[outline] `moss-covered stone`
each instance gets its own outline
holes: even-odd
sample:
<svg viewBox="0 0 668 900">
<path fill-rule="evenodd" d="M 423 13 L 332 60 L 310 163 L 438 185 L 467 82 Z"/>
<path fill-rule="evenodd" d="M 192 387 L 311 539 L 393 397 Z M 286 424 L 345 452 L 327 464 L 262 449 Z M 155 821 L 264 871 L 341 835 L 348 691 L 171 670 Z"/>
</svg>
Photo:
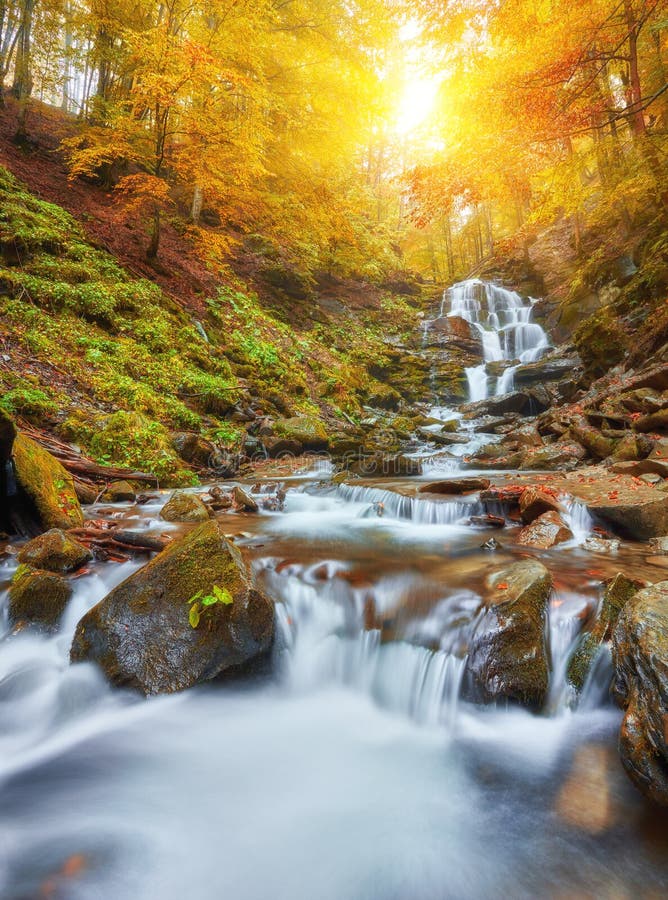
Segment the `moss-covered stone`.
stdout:
<svg viewBox="0 0 668 900">
<path fill-rule="evenodd" d="M 269 649 L 273 637 L 274 613 L 271 601 L 251 585 L 249 574 L 238 549 L 224 539 L 217 523 L 212 520 L 197 527 L 184 537 L 172 543 L 140 570 L 124 581 L 83 617 L 77 626 L 71 649 L 72 662 L 91 660 L 99 665 L 114 685 L 132 687 L 146 694 L 175 692 L 215 677 L 223 671 L 249 662 Z M 199 623 L 193 628 L 189 621 L 190 601 L 196 594 L 210 595 L 215 586 L 229 593 L 232 603 L 217 603 L 203 608 Z"/>
<path fill-rule="evenodd" d="M 582 691 L 592 665 L 602 643 L 611 639 L 621 611 L 629 600 L 643 587 L 642 583 L 630 579 L 622 573 L 618 574 L 606 582 L 604 593 L 594 618 L 580 636 L 567 664 L 566 679 L 578 693 Z"/>
<path fill-rule="evenodd" d="M 73 478 L 56 459 L 34 441 L 23 434 L 18 433 L 14 442 L 13 449 L 14 465 L 18 482 L 33 503 L 39 515 L 42 525 L 46 529 L 80 527 L 83 523 L 83 514 L 74 486 Z"/>
<path fill-rule="evenodd" d="M 105 492 L 104 497 L 105 501 L 112 502 L 134 502 L 136 498 L 136 493 L 134 487 L 128 482 L 124 480 L 119 480 L 111 483 Z"/>
<path fill-rule="evenodd" d="M 171 496 L 160 512 L 160 517 L 166 521 L 175 522 L 194 523 L 206 521 L 209 517 L 209 512 L 206 506 L 200 498 L 195 494 L 187 493 L 183 491 L 176 491 Z"/>
<path fill-rule="evenodd" d="M 613 660 L 615 668 L 614 695 L 625 712 L 619 736 L 619 751 L 623 766 L 630 778 L 643 794 L 656 803 L 668 806 L 668 668 L 668 580 L 638 591 L 622 609 L 613 637 Z"/>
<path fill-rule="evenodd" d="M 326 449 L 328 445 L 328 437 L 326 428 L 321 420 L 313 416 L 296 416 L 288 418 L 277 419 L 274 424 L 274 430 L 277 435 L 299 442 L 306 450 L 319 450 Z"/>
<path fill-rule="evenodd" d="M 482 613 L 470 642 L 466 668 L 465 693 L 470 699 L 484 702 L 509 701 L 535 709 L 541 709 L 547 695 L 549 666 L 545 632 L 548 602 L 552 585 L 551 573 L 537 560 L 526 560 L 511 565 L 487 579 L 488 594 Z"/>
<path fill-rule="evenodd" d="M 92 559 L 92 554 L 88 548 L 60 529 L 52 529 L 30 541 L 17 554 L 18 561 L 36 568 L 58 573 L 64 573 L 76 570 Z"/>
<path fill-rule="evenodd" d="M 37 569 L 21 564 L 15 573 L 9 588 L 9 619 L 12 624 L 24 623 L 44 625 L 49 628 L 55 628 L 72 594 L 71 585 L 62 575 Z"/>
</svg>

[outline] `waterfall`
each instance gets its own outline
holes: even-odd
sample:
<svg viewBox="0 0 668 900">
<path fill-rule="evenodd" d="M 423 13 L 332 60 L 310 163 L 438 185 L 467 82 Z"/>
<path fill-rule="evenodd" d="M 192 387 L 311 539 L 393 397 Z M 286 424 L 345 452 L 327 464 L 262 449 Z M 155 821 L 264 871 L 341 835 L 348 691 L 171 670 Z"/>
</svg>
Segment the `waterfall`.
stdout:
<svg viewBox="0 0 668 900">
<path fill-rule="evenodd" d="M 548 337 L 541 326 L 531 321 L 533 304 L 531 300 L 525 302 L 517 293 L 494 284 L 476 279 L 472 279 L 454 285 L 444 292 L 440 313 L 462 318 L 475 327 L 480 334 L 484 363 L 466 369 L 470 402 L 485 399 L 492 393 L 497 395 L 513 390 L 515 371 L 518 365 L 538 360 L 550 345 Z M 494 389 L 490 391 L 491 378 L 487 372 L 487 363 L 518 360 L 516 365 L 507 367 L 494 383 Z"/>
</svg>

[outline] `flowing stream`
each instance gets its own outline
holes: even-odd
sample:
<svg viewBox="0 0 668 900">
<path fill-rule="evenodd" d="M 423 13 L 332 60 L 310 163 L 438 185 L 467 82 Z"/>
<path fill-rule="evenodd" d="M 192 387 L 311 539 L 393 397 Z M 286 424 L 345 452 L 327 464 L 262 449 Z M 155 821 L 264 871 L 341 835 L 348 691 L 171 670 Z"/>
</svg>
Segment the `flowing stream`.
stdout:
<svg viewBox="0 0 668 900">
<path fill-rule="evenodd" d="M 469 525 L 469 517 L 482 509 L 478 496 L 437 500 L 415 496 L 422 479 L 382 479 L 356 485 L 333 485 L 325 471 L 306 471 L 301 479 L 287 478 L 284 511 L 222 514 L 226 529 L 251 557 L 256 580 L 277 600 L 277 637 L 269 670 L 243 682 L 220 681 L 173 696 L 145 699 L 109 688 L 95 666 L 67 662 L 71 638 L 79 617 L 141 564 L 98 563 L 75 580 L 74 594 L 56 635 L 1 629 L 0 649 L 0 898 L 78 900 L 218 900 L 488 900 L 492 898 L 655 898 L 668 891 L 668 820 L 651 813 L 622 771 L 615 748 L 621 714 L 609 701 L 611 658 L 602 651 L 578 706 L 564 680 L 565 666 L 584 617 L 600 599 L 602 579 L 627 568 L 656 581 L 639 548 L 623 541 L 616 557 L 592 557 L 580 546 L 592 523 L 577 505 L 569 510 L 577 539 L 548 551 L 531 551 L 512 542 L 518 527 L 509 522 L 494 553 L 482 547 L 490 532 Z M 542 716 L 515 709 L 476 707 L 459 699 L 468 645 L 488 574 L 529 554 L 545 561 L 556 585 L 549 609 L 550 683 L 548 710 Z M 495 289 L 484 291 L 497 322 L 510 356 L 521 346 L 531 310 Z M 165 493 L 146 505 L 118 504 L 90 508 L 89 516 L 114 518 L 133 528 L 175 529 L 157 518 Z M 0 599 L 4 615 L 7 585 L 17 565 L 12 551 L 0 556 Z M 478 300 L 457 287 L 459 313 L 479 321 Z"/>
</svg>

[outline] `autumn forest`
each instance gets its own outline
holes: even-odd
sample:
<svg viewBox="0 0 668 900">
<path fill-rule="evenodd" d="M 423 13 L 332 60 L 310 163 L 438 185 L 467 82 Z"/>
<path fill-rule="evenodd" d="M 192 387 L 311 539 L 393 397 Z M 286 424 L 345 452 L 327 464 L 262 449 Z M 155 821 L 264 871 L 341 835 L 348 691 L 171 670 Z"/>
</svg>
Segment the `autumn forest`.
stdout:
<svg viewBox="0 0 668 900">
<path fill-rule="evenodd" d="M 668 57 L 668 0 L 0 0 L 0 896 L 9 900 L 507 900 L 668 897 Z"/>
</svg>

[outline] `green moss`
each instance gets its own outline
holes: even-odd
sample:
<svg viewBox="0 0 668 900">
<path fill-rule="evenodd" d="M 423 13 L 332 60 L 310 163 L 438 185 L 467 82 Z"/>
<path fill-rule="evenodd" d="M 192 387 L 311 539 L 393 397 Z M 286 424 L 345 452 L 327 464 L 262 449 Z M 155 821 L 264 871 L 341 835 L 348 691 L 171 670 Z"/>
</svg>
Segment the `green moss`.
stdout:
<svg viewBox="0 0 668 900">
<path fill-rule="evenodd" d="M 96 460 L 102 463 L 113 463 L 153 474 L 164 484 L 185 485 L 196 483 L 196 479 L 193 473 L 187 470 L 173 448 L 169 434 L 161 424 L 134 413 L 120 411 L 99 420 L 89 443 L 90 449 Z"/>
<path fill-rule="evenodd" d="M 43 525 L 46 529 L 80 527 L 83 523 L 83 514 L 76 494 L 72 477 L 55 458 L 31 439 L 20 433 L 15 438 L 13 449 L 13 457 L 17 478 L 22 487 L 35 504 Z"/>
</svg>

